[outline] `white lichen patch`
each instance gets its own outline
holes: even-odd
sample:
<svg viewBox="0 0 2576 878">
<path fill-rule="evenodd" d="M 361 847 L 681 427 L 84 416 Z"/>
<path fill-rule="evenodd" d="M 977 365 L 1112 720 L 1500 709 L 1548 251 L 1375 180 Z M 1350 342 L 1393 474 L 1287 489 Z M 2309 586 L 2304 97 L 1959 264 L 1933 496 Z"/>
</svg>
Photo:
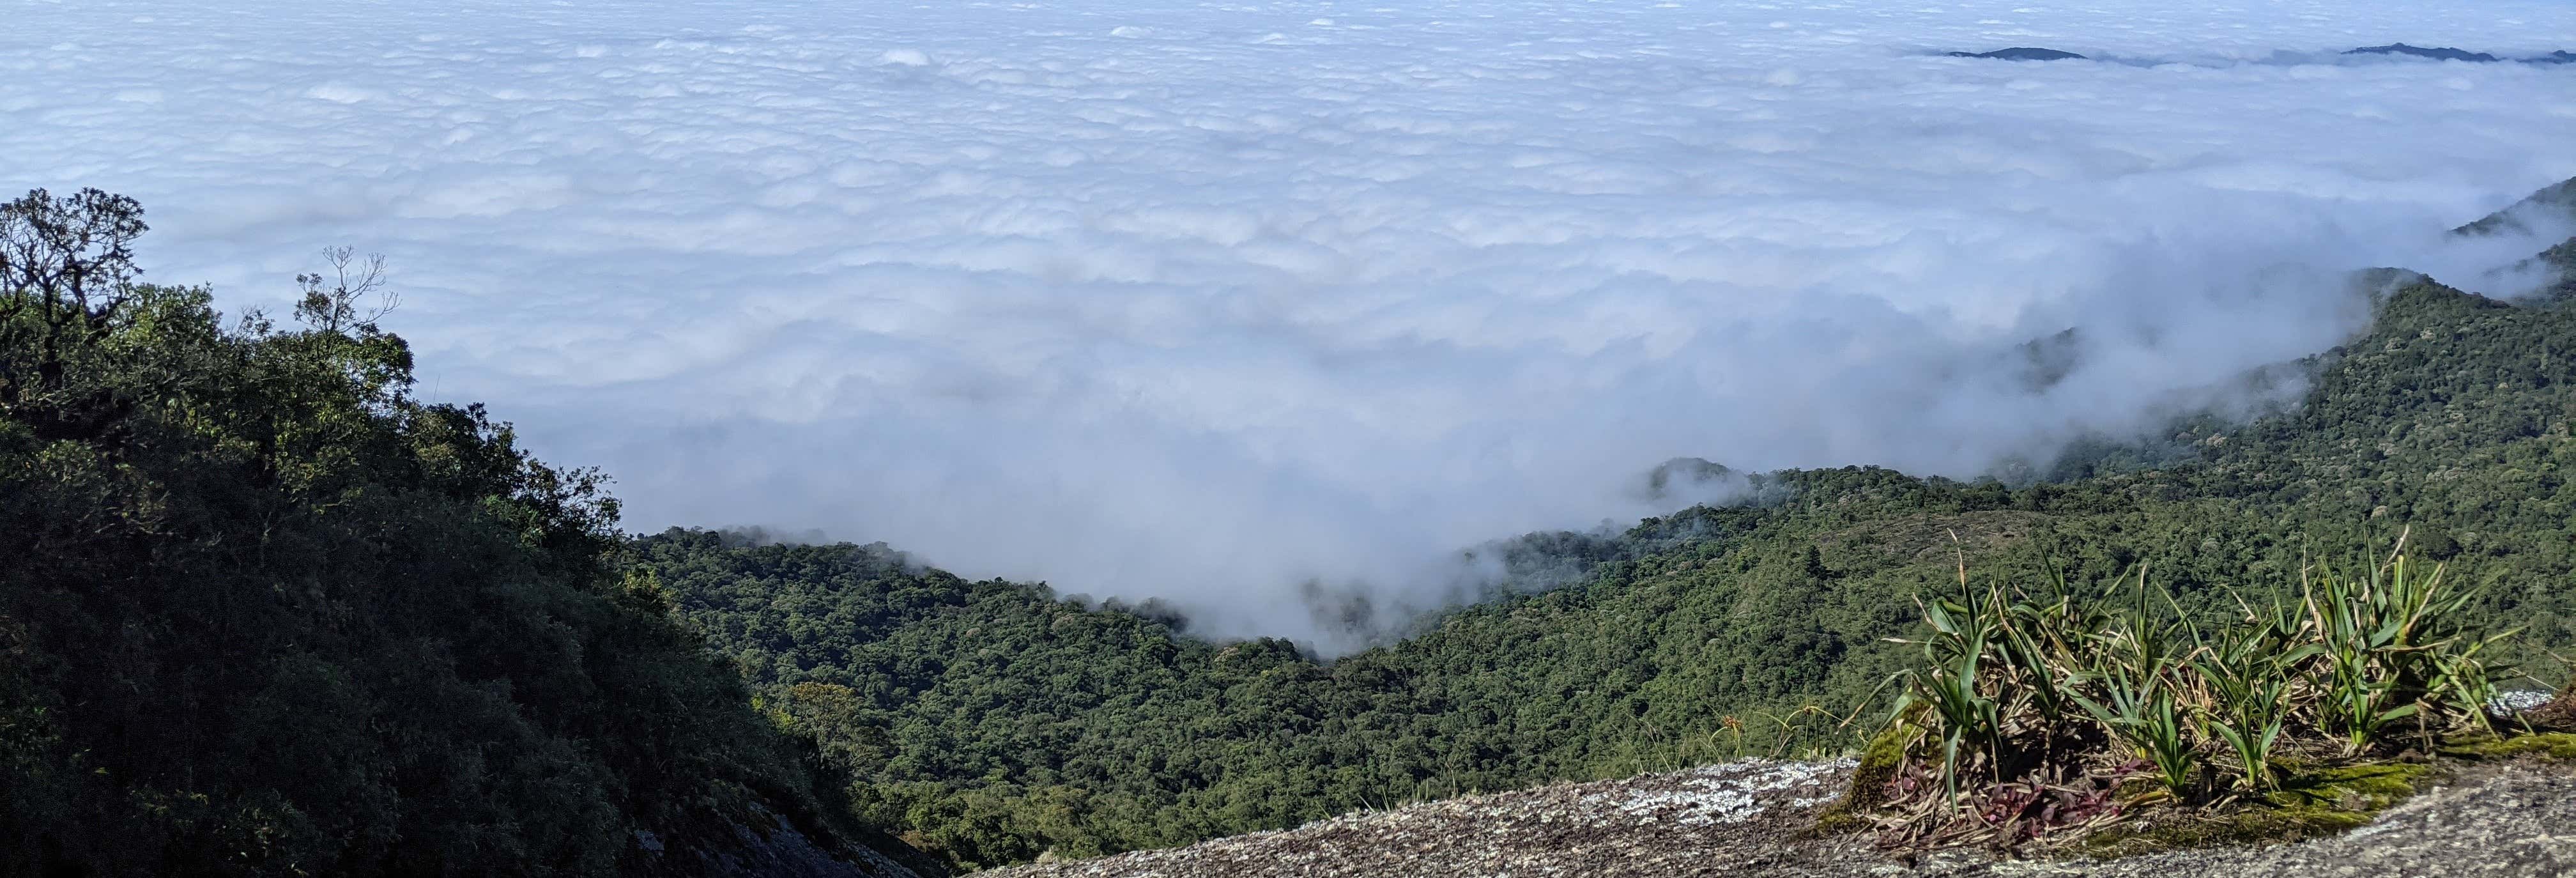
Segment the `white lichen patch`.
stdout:
<svg viewBox="0 0 2576 878">
<path fill-rule="evenodd" d="M 1693 826 L 1740 822 L 1760 816 L 1768 805 L 1786 805 L 1793 808 L 1811 807 L 1831 799 L 1840 790 L 1831 783 L 1854 764 L 1847 760 L 1828 762 L 1783 762 L 1758 759 L 1701 767 L 1680 772 L 1637 778 L 1641 783 L 1626 784 L 1582 797 L 1575 819 L 1594 825 L 1667 822 Z"/>
<path fill-rule="evenodd" d="M 2554 693 L 2541 690 L 2509 690 L 2497 694 L 2487 705 L 2491 714 L 2500 717 L 2506 717 L 2544 705 L 2553 699 Z"/>
</svg>

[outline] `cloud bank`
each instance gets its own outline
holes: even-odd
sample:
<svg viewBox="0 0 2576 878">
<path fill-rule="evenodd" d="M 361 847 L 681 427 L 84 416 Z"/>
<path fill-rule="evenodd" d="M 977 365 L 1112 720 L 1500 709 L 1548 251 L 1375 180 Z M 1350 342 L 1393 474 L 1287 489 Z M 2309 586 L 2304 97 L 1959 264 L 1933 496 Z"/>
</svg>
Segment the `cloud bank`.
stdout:
<svg viewBox="0 0 2576 878">
<path fill-rule="evenodd" d="M 2180 408 L 2261 404 L 2223 390 L 2238 371 L 2327 348 L 2367 319 L 2343 272 L 2393 263 L 2503 295 L 2527 280 L 2486 272 L 2539 249 L 2521 240 L 2449 241 L 2440 232 L 2575 172 L 2576 69 L 2338 54 L 2396 40 L 2540 56 L 2576 29 L 2559 0 L 2401 4 L 2115 2 L 2075 11 L 1978 2 L 1899 11 L 1844 4 L 1074 2 L 894 4 L 319 4 L 11 0 L 0 45 L 0 185 L 97 186 L 143 198 L 157 226 L 144 254 L 159 279 L 215 282 L 226 306 L 276 305 L 319 246 L 343 243 L 390 256 L 405 304 L 388 322 L 419 346 L 425 393 L 494 403 L 547 459 L 607 467 L 635 526 L 759 524 L 890 544 L 965 574 L 1049 580 L 1063 591 L 1172 601 L 1212 635 L 1284 634 L 1343 648 L 1299 603 L 1313 585 L 1433 606 L 1457 589 L 1456 550 L 1515 533 L 1633 521 L 1686 503 L 1636 491 L 1640 472 L 1678 456 L 1749 470 L 1868 463 L 1963 477 L 2091 435 L 2132 436 Z M 2084 344 L 2061 381 L 2036 388 L 2016 346 L 2074 327 Z M 2040 44 L 2121 62 L 2006 63 L 1938 54 Z"/>
</svg>

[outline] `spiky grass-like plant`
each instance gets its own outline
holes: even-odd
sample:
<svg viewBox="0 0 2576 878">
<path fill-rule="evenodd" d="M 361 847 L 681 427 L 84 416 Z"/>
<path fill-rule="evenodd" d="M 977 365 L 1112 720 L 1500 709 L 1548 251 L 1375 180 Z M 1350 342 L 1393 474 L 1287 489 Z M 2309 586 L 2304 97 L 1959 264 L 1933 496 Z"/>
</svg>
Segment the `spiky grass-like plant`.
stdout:
<svg viewBox="0 0 2576 878">
<path fill-rule="evenodd" d="M 2331 568 L 2316 568 L 2303 587 L 2304 607 L 2321 660 L 2319 714 L 2326 731 L 2339 735 L 2347 755 L 2357 755 L 2388 742 L 2406 719 L 2417 731 L 2468 724 L 2483 727 L 2488 723 L 2482 706 L 2495 696 L 2495 687 L 2479 653 L 2513 631 L 2475 640 L 2462 633 L 2455 616 L 2475 593 L 2445 589 L 2445 568 L 2438 565 L 2427 573 L 2400 554 L 2373 568 L 2365 578 L 2340 577 Z"/>
<path fill-rule="evenodd" d="M 2495 687 L 2481 652 L 2513 631 L 2477 639 L 2464 632 L 2458 615 L 2475 594 L 2451 588 L 2440 565 L 2428 571 L 2394 552 L 2358 580 L 2317 564 L 2302 569 L 2296 607 L 2273 603 L 2260 610 L 2239 598 L 2241 619 L 2204 631 L 2138 567 L 2088 597 L 2052 569 L 2033 589 L 1998 581 L 1972 585 L 1962 557 L 1956 593 L 1920 603 L 1929 632 L 1919 640 L 1924 662 L 1899 678 L 1905 685 L 1892 721 L 1913 745 L 1885 798 L 1895 809 L 1885 825 L 1900 842 L 2014 841 L 2068 826 L 2096 826 L 2126 808 L 2163 801 L 2190 808 L 2214 807 L 2278 789 L 2280 752 L 2352 761 L 2383 756 L 2455 732 L 2484 728 Z"/>
</svg>

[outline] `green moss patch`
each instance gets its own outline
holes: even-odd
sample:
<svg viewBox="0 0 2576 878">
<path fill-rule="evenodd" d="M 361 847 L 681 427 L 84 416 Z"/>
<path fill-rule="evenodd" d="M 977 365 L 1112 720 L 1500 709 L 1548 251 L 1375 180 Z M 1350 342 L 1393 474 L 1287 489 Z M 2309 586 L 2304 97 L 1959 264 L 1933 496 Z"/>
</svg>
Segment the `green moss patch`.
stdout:
<svg viewBox="0 0 2576 878">
<path fill-rule="evenodd" d="M 2375 762 L 2351 765 L 2298 767 L 2277 790 L 2258 800 L 2212 813 L 2165 812 L 2142 815 L 2138 820 L 2093 833 L 2075 843 L 2078 852 L 2087 856 L 2111 858 L 2171 849 L 2278 843 L 2336 834 L 2364 825 L 2383 810 L 2413 796 L 2435 776 L 2442 763 Z M 2576 733 L 2537 733 L 2503 738 L 2487 737 L 2458 740 L 2440 750 L 2447 762 L 2458 763 L 2529 757 L 2576 761 Z"/>
<path fill-rule="evenodd" d="M 2493 738 L 2460 742 L 2444 750 L 2444 755 L 2456 758 L 2480 760 L 2535 756 L 2557 760 L 2576 761 L 2576 733 L 2546 732 L 2498 739 Z"/>
<path fill-rule="evenodd" d="M 2365 825 L 2380 812 L 2415 795 L 2444 769 L 2462 763 L 2533 757 L 2576 762 L 2576 733 L 2550 732 L 2501 738 L 2488 736 L 2456 740 L 2441 749 L 2441 762 L 2375 762 L 2363 764 L 2295 767 L 2279 789 L 2256 801 L 2244 802 L 2216 811 L 2194 812 L 2164 809 L 2140 814 L 2137 819 L 2097 831 L 2073 842 L 2070 852 L 2097 858 L 2113 858 L 2176 849 L 2281 843 L 2337 834 Z"/>
<path fill-rule="evenodd" d="M 1830 835 L 1857 831 L 1871 824 L 1860 815 L 1877 809 L 1884 804 L 1886 787 L 1895 777 L 1905 758 L 1906 733 L 1901 725 L 1886 730 L 1871 739 L 1862 754 L 1843 795 L 1820 813 L 1812 830 L 1813 835 Z"/>
<path fill-rule="evenodd" d="M 2374 813 L 2413 795 L 2432 768 L 2431 764 L 2379 762 L 2354 765 L 2300 768 L 2284 781 L 2281 789 L 2265 795 L 2265 804 L 2283 810 L 2313 810 L 2322 809 L 2365 814 Z"/>
<path fill-rule="evenodd" d="M 2078 852 L 2092 857 L 2113 858 L 2174 849 L 2278 843 L 2341 833 L 2368 823 L 2377 813 L 2414 795 L 2435 769 L 2431 764 L 2382 762 L 2352 765 L 2302 767 L 2292 771 L 2280 788 L 2260 799 L 2213 812 L 2168 811 L 2143 815 L 2136 821 L 2089 834 L 2077 843 Z"/>
</svg>

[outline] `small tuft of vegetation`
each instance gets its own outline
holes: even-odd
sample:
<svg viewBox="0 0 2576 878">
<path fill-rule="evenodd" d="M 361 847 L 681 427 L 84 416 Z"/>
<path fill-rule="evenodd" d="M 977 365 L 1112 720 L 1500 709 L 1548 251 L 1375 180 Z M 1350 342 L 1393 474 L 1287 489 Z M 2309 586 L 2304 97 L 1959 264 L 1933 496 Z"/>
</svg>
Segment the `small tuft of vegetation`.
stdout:
<svg viewBox="0 0 2576 878">
<path fill-rule="evenodd" d="M 2431 757 L 2451 742 L 2495 738 L 2486 707 L 2497 695 L 2486 650 L 2514 632 L 2475 638 L 2460 623 L 2473 592 L 2450 587 L 2443 567 L 2418 564 L 2399 551 L 2355 577 L 2321 564 L 2301 569 L 2294 600 L 2238 601 L 2226 623 L 2203 626 L 2136 568 L 2104 589 L 2076 589 L 2054 570 L 2030 586 L 1995 581 L 1972 585 L 1962 559 L 1955 594 L 1921 603 L 1928 635 L 1903 641 L 1922 649 L 1921 667 L 1899 675 L 1906 686 L 1887 733 L 1904 752 L 1891 776 L 1858 778 L 1876 797 L 1881 842 L 1892 846 L 2015 845 L 2044 837 L 2088 837 L 2082 849 L 2099 853 L 2137 848 L 2301 836 L 2349 828 L 2413 792 Z"/>
</svg>

